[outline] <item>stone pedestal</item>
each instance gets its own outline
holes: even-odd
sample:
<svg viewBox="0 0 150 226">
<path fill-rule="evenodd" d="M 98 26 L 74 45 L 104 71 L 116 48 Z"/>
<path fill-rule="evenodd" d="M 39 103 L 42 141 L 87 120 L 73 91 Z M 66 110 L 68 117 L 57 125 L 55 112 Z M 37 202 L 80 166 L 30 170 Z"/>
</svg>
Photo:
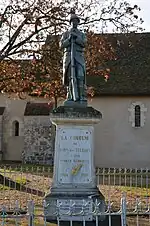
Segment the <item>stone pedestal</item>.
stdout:
<svg viewBox="0 0 150 226">
<path fill-rule="evenodd" d="M 91 107 L 79 107 L 59 106 L 50 116 L 51 120 L 56 126 L 55 154 L 54 161 L 54 173 L 53 182 L 50 194 L 45 197 L 45 210 L 46 220 L 50 222 L 56 222 L 56 215 L 53 214 L 58 211 L 58 207 L 61 213 L 69 211 L 71 205 L 71 210 L 74 215 L 81 212 L 84 204 L 86 206 L 85 210 L 84 210 L 87 216 L 85 218 L 87 222 L 92 222 L 95 220 L 91 213 L 93 209 L 95 202 L 99 202 L 99 207 L 98 207 L 101 212 L 105 212 L 105 203 L 104 196 L 101 194 L 96 185 L 95 171 L 93 158 L 94 156 L 94 124 L 99 123 L 102 117 L 100 112 Z M 83 217 L 78 215 L 79 216 L 66 216 L 62 215 L 58 218 L 62 221 L 68 221 L 71 219 L 78 222 L 82 221 Z M 104 220 L 104 216 L 100 216 L 100 220 Z"/>
</svg>

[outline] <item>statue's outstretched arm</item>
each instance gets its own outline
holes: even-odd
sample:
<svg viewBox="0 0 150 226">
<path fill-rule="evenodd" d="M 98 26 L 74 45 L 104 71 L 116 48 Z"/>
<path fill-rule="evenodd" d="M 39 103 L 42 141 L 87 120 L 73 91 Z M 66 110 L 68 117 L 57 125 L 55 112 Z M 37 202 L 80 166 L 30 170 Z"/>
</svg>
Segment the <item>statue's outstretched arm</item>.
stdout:
<svg viewBox="0 0 150 226">
<path fill-rule="evenodd" d="M 62 36 L 61 40 L 60 41 L 60 46 L 63 50 L 63 48 L 68 48 L 66 47 L 70 46 L 70 38 L 68 37 L 67 36 L 65 32 Z"/>
<path fill-rule="evenodd" d="M 83 33 L 81 37 L 79 35 L 76 39 L 75 42 L 79 45 L 83 47 L 85 47 L 86 43 L 87 43 L 87 39 L 85 34 Z"/>
</svg>

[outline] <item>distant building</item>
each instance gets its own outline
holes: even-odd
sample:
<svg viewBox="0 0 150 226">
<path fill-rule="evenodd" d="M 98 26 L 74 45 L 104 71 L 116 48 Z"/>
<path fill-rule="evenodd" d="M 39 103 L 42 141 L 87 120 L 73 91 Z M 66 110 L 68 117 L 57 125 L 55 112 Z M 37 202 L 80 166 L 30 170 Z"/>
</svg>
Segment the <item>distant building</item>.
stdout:
<svg viewBox="0 0 150 226">
<path fill-rule="evenodd" d="M 150 33 L 143 33 L 139 34 L 130 34 L 129 38 L 121 34 L 114 34 L 106 35 L 106 39 L 111 43 L 116 52 L 117 60 L 106 62 L 106 67 L 110 68 L 110 77 L 106 83 L 103 78 L 89 76 L 87 82 L 89 86 L 93 86 L 95 90 L 95 96 L 89 100 L 89 104 L 101 111 L 103 117 L 101 123 L 95 126 L 95 165 L 101 167 L 134 167 L 141 168 L 150 167 L 150 136 L 149 134 L 150 128 L 150 44 Z M 47 100 L 40 98 L 30 98 L 30 104 L 28 98 L 24 100 L 14 100 L 0 94 L 0 146 L 4 160 L 31 162 L 32 163 L 52 164 L 54 152 L 54 145 L 55 129 L 51 124 L 49 116 L 50 107 Z"/>
</svg>

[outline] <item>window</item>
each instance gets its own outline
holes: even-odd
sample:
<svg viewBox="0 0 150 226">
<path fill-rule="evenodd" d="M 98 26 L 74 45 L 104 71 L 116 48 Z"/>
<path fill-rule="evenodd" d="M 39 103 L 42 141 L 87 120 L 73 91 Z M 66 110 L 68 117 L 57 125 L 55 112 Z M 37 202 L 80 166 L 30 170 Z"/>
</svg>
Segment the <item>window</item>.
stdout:
<svg viewBox="0 0 150 226">
<path fill-rule="evenodd" d="M 13 125 L 13 136 L 19 136 L 19 122 L 18 121 L 14 121 L 12 127 Z"/>
<path fill-rule="evenodd" d="M 147 112 L 147 108 L 144 105 L 144 104 L 138 101 L 136 102 L 131 104 L 129 108 L 128 109 L 129 113 L 130 111 L 129 119 L 130 123 L 131 122 L 132 127 L 136 128 L 140 128 L 144 126 L 146 117 L 145 116 L 145 112 Z"/>
<path fill-rule="evenodd" d="M 140 127 L 141 123 L 141 107 L 138 105 L 136 105 L 135 108 L 135 127 Z"/>
</svg>

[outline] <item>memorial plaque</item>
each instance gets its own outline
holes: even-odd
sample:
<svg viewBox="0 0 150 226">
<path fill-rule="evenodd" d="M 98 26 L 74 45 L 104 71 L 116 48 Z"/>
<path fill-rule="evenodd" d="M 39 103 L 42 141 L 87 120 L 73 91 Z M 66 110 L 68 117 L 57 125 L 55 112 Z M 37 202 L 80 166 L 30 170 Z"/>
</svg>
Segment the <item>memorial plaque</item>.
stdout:
<svg viewBox="0 0 150 226">
<path fill-rule="evenodd" d="M 92 169 L 91 167 L 93 163 L 92 162 L 92 133 L 93 131 L 91 126 L 85 128 L 83 127 L 73 127 L 75 128 L 70 127 L 58 128 L 57 146 L 57 150 L 59 154 L 59 158 L 57 164 L 58 164 L 57 179 L 59 183 L 64 184 L 86 184 L 91 182 L 92 178 Z"/>
</svg>

